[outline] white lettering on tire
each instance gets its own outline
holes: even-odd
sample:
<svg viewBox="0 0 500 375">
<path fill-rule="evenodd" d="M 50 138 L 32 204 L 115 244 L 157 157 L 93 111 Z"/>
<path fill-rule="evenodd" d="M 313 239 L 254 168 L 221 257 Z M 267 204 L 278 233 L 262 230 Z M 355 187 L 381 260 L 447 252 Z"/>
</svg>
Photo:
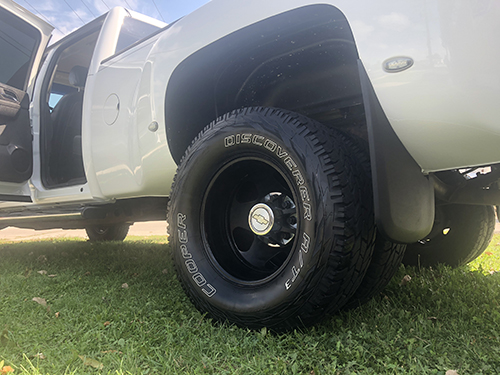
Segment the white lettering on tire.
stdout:
<svg viewBox="0 0 500 375">
<path fill-rule="evenodd" d="M 181 213 L 177 213 L 178 239 L 181 244 L 179 248 L 181 255 L 185 260 L 184 264 L 188 272 L 192 275 L 192 279 L 196 284 L 209 298 L 216 294 L 216 288 L 207 282 L 203 274 L 199 270 L 195 260 L 193 259 L 192 255 L 188 250 L 188 241 L 189 243 L 186 221 L 187 216 Z"/>
</svg>

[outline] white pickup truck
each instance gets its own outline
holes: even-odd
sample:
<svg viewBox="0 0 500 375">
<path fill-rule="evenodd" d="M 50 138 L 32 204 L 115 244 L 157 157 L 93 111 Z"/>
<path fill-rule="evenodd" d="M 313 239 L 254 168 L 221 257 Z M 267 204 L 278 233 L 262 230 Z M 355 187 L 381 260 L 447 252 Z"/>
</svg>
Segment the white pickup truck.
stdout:
<svg viewBox="0 0 500 375">
<path fill-rule="evenodd" d="M 500 8 L 496 2 L 449 1 L 297 0 L 215 0 L 169 25 L 120 7 L 112 10 L 46 48 L 53 28 L 10 0 L 0 0 L 0 228 L 11 226 L 30 228 L 86 228 L 91 240 L 123 240 L 131 222 L 167 218 L 174 262 L 181 282 L 196 307 L 213 318 L 253 328 L 266 326 L 277 330 L 310 325 L 338 309 L 354 307 L 379 293 L 402 263 L 428 265 L 440 263 L 460 265 L 478 256 L 489 243 L 495 223 L 494 206 L 500 204 L 500 72 L 495 63 L 500 60 Z"/>
</svg>

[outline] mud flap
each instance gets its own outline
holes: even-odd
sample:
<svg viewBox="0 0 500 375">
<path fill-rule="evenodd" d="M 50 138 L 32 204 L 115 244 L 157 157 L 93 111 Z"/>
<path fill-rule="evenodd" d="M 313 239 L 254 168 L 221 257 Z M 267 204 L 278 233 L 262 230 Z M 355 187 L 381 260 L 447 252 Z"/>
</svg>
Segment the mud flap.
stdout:
<svg viewBox="0 0 500 375">
<path fill-rule="evenodd" d="M 423 238 L 431 231 L 434 220 L 434 191 L 432 181 L 422 173 L 420 167 L 408 152 L 397 136 L 389 122 L 377 98 L 368 76 L 361 61 L 358 59 L 358 66 L 367 122 L 370 152 L 376 223 L 379 231 L 390 240 L 399 243 L 413 243 Z"/>
</svg>

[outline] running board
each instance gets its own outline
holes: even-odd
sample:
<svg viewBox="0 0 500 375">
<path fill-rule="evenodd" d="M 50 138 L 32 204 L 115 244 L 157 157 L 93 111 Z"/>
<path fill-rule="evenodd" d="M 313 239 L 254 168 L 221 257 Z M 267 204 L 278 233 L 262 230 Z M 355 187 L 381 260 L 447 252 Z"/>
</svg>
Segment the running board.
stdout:
<svg viewBox="0 0 500 375">
<path fill-rule="evenodd" d="M 53 207 L 32 207 L 19 212 L 0 211 L 0 230 L 10 226 L 14 227 L 40 230 L 43 229 L 83 229 L 89 226 L 100 225 L 108 225 L 124 223 L 132 224 L 139 221 L 166 220 L 166 216 L 167 198 L 147 198 L 121 200 L 111 204 L 85 206 Z"/>
<path fill-rule="evenodd" d="M 115 223 L 123 223 L 125 219 L 121 218 L 115 220 L 103 219 L 85 219 L 82 213 L 76 213 L 72 214 L 35 215 L 30 216 L 8 217 L 0 217 L 0 228 L 4 228 L 10 226 L 20 228 L 24 228 L 40 230 L 45 229 L 82 229 L 88 226 L 97 225 L 107 225 Z"/>
</svg>

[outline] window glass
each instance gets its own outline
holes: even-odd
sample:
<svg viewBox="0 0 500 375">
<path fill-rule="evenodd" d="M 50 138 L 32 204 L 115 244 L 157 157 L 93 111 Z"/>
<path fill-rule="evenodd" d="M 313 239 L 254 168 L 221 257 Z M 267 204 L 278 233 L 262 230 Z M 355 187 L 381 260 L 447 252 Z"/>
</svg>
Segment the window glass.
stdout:
<svg viewBox="0 0 500 375">
<path fill-rule="evenodd" d="M 130 17 L 126 17 L 123 22 L 120 32 L 115 53 L 118 53 L 136 42 L 148 36 L 157 31 L 159 27 L 146 23 Z"/>
<path fill-rule="evenodd" d="M 39 32 L 33 27 L 22 21 L 5 10 L 0 8 L 0 82 L 19 89 L 24 90 L 33 55 L 36 51 L 40 36 Z"/>
<path fill-rule="evenodd" d="M 49 100 L 49 106 L 50 108 L 54 108 L 57 104 L 59 101 L 63 96 L 62 94 L 52 93 L 50 93 Z"/>
</svg>

